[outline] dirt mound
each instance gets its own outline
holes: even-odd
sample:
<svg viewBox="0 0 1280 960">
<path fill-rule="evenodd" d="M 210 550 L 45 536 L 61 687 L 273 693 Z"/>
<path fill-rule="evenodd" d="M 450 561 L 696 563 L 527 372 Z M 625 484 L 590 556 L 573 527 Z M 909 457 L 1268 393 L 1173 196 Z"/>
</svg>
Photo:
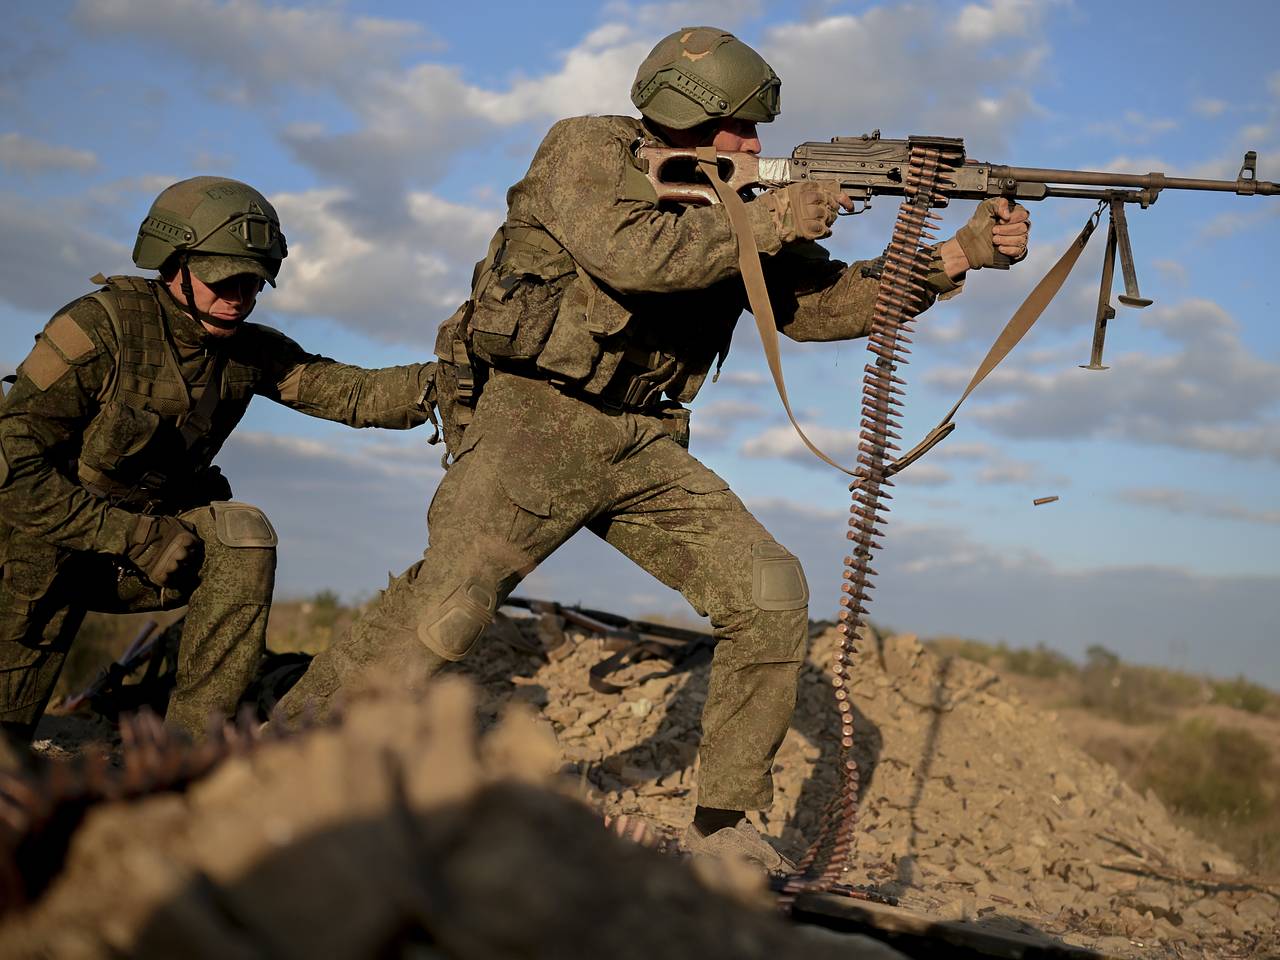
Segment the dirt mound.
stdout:
<svg viewBox="0 0 1280 960">
<path fill-rule="evenodd" d="M 863 642 L 852 685 L 862 783 L 861 835 L 847 879 L 901 898 L 902 904 L 945 918 L 963 918 L 1006 930 L 1032 927 L 1120 955 L 1266 955 L 1280 930 L 1280 889 L 1249 881 L 1227 854 L 1174 825 L 1156 797 L 1136 794 L 1109 768 L 1070 746 L 1055 716 L 1031 709 L 989 669 L 970 661 L 935 656 L 909 635 Z M 483 683 L 490 713 L 512 697 L 533 704 L 552 722 L 564 756 L 594 792 L 592 799 L 611 812 L 648 815 L 673 835 L 692 815 L 697 722 L 706 691 L 706 665 L 675 677 L 642 679 L 660 669 L 654 662 L 632 666 L 619 677 L 637 682 L 618 695 L 597 694 L 588 684 L 588 668 L 608 655 L 601 640 L 576 634 L 549 659 L 526 650 L 546 641 L 546 627 L 524 618 L 497 624 L 462 668 Z M 796 719 L 774 765 L 777 800 L 760 825 L 791 855 L 801 853 L 834 786 L 838 724 L 825 667 L 837 641 L 833 630 L 815 636 L 802 680 Z"/>
<path fill-rule="evenodd" d="M 759 889 L 719 877 L 740 899 L 712 892 L 680 861 L 614 838 L 602 827 L 599 814 L 567 795 L 571 788 L 551 776 L 562 762 L 548 725 L 515 709 L 477 739 L 473 691 L 459 680 L 442 680 L 421 698 L 387 685 L 349 704 L 342 724 L 271 742 L 229 760 L 185 792 L 96 806 L 75 834 L 62 870 L 39 902 L 0 924 L 0 954 L 7 958 L 210 957 L 349 958 L 700 957 L 888 958 L 898 955 L 866 940 L 789 927 L 770 910 Z"/>
</svg>

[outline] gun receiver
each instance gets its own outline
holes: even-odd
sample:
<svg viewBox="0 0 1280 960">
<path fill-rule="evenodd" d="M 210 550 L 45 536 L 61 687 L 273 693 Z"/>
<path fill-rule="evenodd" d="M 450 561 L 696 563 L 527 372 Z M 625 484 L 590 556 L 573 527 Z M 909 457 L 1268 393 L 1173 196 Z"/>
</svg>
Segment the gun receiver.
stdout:
<svg viewBox="0 0 1280 960">
<path fill-rule="evenodd" d="M 963 149 L 963 141 L 953 138 L 913 136 L 903 140 L 886 140 L 877 132 L 857 137 L 835 137 L 830 142 L 808 141 L 797 146 L 788 159 L 729 153 L 719 155 L 721 177 L 734 189 L 769 188 L 806 180 L 834 181 L 865 210 L 875 195 L 903 196 L 906 171 L 912 144 L 943 143 Z M 1163 189 L 1229 192 L 1247 196 L 1280 194 L 1280 184 L 1256 179 L 1256 151 L 1248 151 L 1235 181 L 1172 177 L 1159 172 L 1136 174 L 1006 166 L 968 159 L 951 174 L 955 184 L 947 188 L 947 197 L 975 199 L 1004 196 L 1021 201 L 1037 201 L 1057 197 L 1129 202 L 1149 206 Z M 636 155 L 647 164 L 647 174 L 660 200 L 718 203 L 713 187 L 697 174 L 695 149 L 669 148 L 646 142 L 637 146 Z"/>
<path fill-rule="evenodd" d="M 1004 196 L 1018 202 L 1061 198 L 1094 200 L 1111 215 L 1090 362 L 1082 367 L 1092 370 L 1108 369 L 1101 363 L 1107 322 L 1116 315 L 1110 301 L 1115 259 L 1119 255 L 1126 293 L 1118 298 L 1122 305 L 1139 308 L 1153 303 L 1140 294 L 1123 205 L 1134 202 L 1144 209 L 1154 203 L 1163 190 L 1196 190 L 1267 196 L 1280 195 L 1280 184 L 1256 179 L 1256 151 L 1247 151 L 1235 181 L 1173 177 L 1157 172 L 1137 174 L 1006 166 L 967 159 L 950 172 L 944 195 L 937 195 L 933 206 L 944 207 L 950 198 L 979 200 Z M 719 177 L 737 192 L 780 187 L 807 180 L 835 182 L 857 205 L 854 214 L 868 210 L 874 196 L 901 196 L 905 193 L 912 147 L 941 147 L 965 155 L 962 139 L 914 136 L 900 140 L 882 139 L 879 130 L 858 137 L 834 137 L 830 142 L 810 141 L 797 145 L 789 158 L 759 157 L 741 152 L 717 155 Z M 699 170 L 695 149 L 665 147 L 642 141 L 634 149 L 660 201 L 713 204 L 720 202 L 712 186 Z M 1007 268 L 1007 259 L 998 254 L 996 267 Z"/>
</svg>

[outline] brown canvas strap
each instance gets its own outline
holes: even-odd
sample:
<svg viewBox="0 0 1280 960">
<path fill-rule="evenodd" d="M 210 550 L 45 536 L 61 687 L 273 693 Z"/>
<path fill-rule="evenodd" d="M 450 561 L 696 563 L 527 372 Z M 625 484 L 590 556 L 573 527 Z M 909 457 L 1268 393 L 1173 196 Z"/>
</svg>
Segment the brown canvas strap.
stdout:
<svg viewBox="0 0 1280 960">
<path fill-rule="evenodd" d="M 715 147 L 698 147 L 697 154 L 699 167 L 708 178 L 727 212 L 737 242 L 740 270 L 767 362 L 778 393 L 788 417 L 797 434 L 808 449 L 823 461 L 851 476 L 856 476 L 855 471 L 841 465 L 817 447 L 806 435 L 797 421 L 789 402 L 782 369 L 776 322 L 763 273 L 759 253 L 750 224 L 745 204 L 734 189 L 727 185 L 719 176 Z"/>
<path fill-rule="evenodd" d="M 943 419 L 923 440 L 901 457 L 885 468 L 885 476 L 892 476 L 920 458 L 955 429 L 953 418 L 962 404 L 995 367 L 999 365 L 1032 327 L 1059 291 L 1074 267 L 1098 223 L 1102 209 L 1100 205 L 1098 210 L 1091 215 L 1081 232 L 1058 261 L 1040 281 L 1023 302 L 1000 333 L 973 375 L 966 389 Z"/>
</svg>

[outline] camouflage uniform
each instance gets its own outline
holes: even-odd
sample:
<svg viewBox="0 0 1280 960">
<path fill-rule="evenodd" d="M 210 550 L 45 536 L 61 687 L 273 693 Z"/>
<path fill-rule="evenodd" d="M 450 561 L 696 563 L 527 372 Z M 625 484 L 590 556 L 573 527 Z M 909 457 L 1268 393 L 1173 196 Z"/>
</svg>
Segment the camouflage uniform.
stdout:
<svg viewBox="0 0 1280 960">
<path fill-rule="evenodd" d="M 489 372 L 469 425 L 449 438 L 453 460 L 429 509 L 430 544 L 421 560 L 393 582 L 343 641 L 319 657 L 280 708 L 284 718 L 321 704 L 347 679 L 375 663 L 395 663 L 400 670 L 432 672 L 466 654 L 505 597 L 550 553 L 585 526 L 708 614 L 718 639 L 703 718 L 699 804 L 722 809 L 761 809 L 772 801 L 771 762 L 792 717 L 806 634 L 808 590 L 799 563 L 752 515 L 721 479 L 671 436 L 672 401 L 689 402 L 724 351 L 746 302 L 734 236 L 723 207 L 660 207 L 631 147 L 636 140 L 657 135 L 644 121 L 625 117 L 583 117 L 557 122 L 539 148 L 526 176 L 508 192 L 509 215 L 478 275 L 472 301 L 440 331 L 443 384 L 465 373 L 468 352 L 484 359 Z M 829 341 L 866 335 L 877 285 L 864 264 L 845 266 L 812 241 L 782 244 L 768 209 L 748 203 L 781 332 L 798 341 Z M 932 280 L 938 292 L 956 287 L 939 269 Z M 459 351 L 461 324 L 466 323 L 467 351 Z"/>
<path fill-rule="evenodd" d="M 231 337 L 212 337 L 176 303 L 161 282 L 117 276 L 100 291 L 67 306 L 43 329 L 0 409 L 0 726 L 16 738 L 28 739 L 53 690 L 67 652 L 86 611 L 124 612 L 162 610 L 189 604 L 169 722 L 199 736 L 212 713 L 229 716 L 254 673 L 262 652 L 274 577 L 276 536 L 265 516 L 253 506 L 231 501 L 231 489 L 211 461 L 256 393 L 306 413 L 356 426 L 413 427 L 428 418 L 421 402 L 431 367 L 421 364 L 367 371 L 304 352 L 293 340 L 265 326 L 246 323 Z M 142 512 L 179 517 L 195 528 L 203 556 L 192 576 L 157 588 L 122 557 Z M 216 374 L 216 402 L 199 403 Z"/>
</svg>

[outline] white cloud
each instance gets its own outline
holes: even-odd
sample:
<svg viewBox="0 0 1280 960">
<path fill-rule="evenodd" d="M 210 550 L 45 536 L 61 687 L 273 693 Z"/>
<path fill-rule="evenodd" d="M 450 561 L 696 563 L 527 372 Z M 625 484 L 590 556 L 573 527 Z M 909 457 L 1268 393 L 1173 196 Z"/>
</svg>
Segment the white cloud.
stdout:
<svg viewBox="0 0 1280 960">
<path fill-rule="evenodd" d="M 1229 212 L 1216 215 L 1204 223 L 1199 230 L 1200 236 L 1207 239 L 1219 239 L 1231 236 L 1248 230 L 1272 220 L 1280 216 L 1280 210 L 1274 202 L 1256 207 L 1244 213 Z"/>
<path fill-rule="evenodd" d="M 637 64 L 671 24 L 699 17 L 726 25 L 761 8 L 756 0 L 729 4 L 612 6 L 544 73 L 476 84 L 442 57 L 418 25 L 397 20 L 353 17 L 342 5 L 288 6 L 257 0 L 102 0 L 81 0 L 75 18 L 90 33 L 145 45 L 151 51 L 204 72 L 210 82 L 268 115 L 285 110 L 290 91 L 319 95 L 348 114 L 332 124 L 284 114 L 272 126 L 275 136 L 319 181 L 300 198 L 315 200 L 328 223 L 301 203 L 287 204 L 286 229 L 294 249 L 276 303 L 289 311 L 324 310 L 346 325 L 404 336 L 422 321 L 411 315 L 426 309 L 433 321 L 464 294 L 471 263 L 483 253 L 488 211 L 474 211 L 483 228 L 435 238 L 412 210 L 412 197 L 427 195 L 456 165 L 460 153 L 485 146 L 531 153 L 537 127 L 564 114 L 632 110 L 627 95 Z M 788 145 L 806 136 L 857 133 L 873 117 L 907 130 L 965 133 L 974 153 L 1001 147 L 1007 132 L 1034 109 L 1026 92 L 1045 57 L 1037 6 L 1018 0 L 998 0 L 986 9 L 998 19 L 999 29 L 957 45 L 944 19 L 913 6 L 875 7 L 862 14 L 821 17 L 769 28 L 757 46 L 783 77 L 786 111 L 767 136 Z M 508 184 L 476 182 L 474 196 L 492 196 Z M 1004 51 L 990 45 L 1015 33 L 1026 41 Z"/>
<path fill-rule="evenodd" d="M 1189 276 L 1187 268 L 1184 264 L 1178 261 L 1162 259 L 1151 260 L 1152 265 L 1160 274 L 1168 284 L 1186 287 L 1189 281 Z"/>
<path fill-rule="evenodd" d="M 218 88 L 237 101 L 261 103 L 289 85 L 324 90 L 340 89 L 401 60 L 426 44 L 422 28 L 414 22 L 348 15 L 340 4 L 317 6 L 290 6 L 247 0 L 80 0 L 72 16 L 89 32 L 104 35 L 128 35 L 148 39 L 184 62 L 216 72 Z"/>
<path fill-rule="evenodd" d="M 496 210 L 483 210 L 449 202 L 422 191 L 407 195 L 405 221 L 386 224 L 382 234 L 363 232 L 351 211 L 352 194 L 337 187 L 272 197 L 290 239 L 290 255 L 282 269 L 279 286 L 271 295 L 271 308 L 294 314 L 341 317 L 349 325 L 377 338 L 412 343 L 428 352 L 434 344 L 435 328 L 469 294 L 465 284 L 474 260 L 484 249 L 501 216 Z"/>
<path fill-rule="evenodd" d="M 1108 136 L 1121 143 L 1140 145 L 1178 128 L 1178 122 L 1169 118 L 1151 117 L 1134 110 L 1126 110 L 1119 119 L 1112 119 L 1096 122 L 1087 127 L 1091 134 Z"/>
<path fill-rule="evenodd" d="M 1033 370 L 1013 357 L 990 375 L 971 401 L 970 417 L 1002 435 L 1024 437 L 1057 437 L 1096 436 L 1214 452 L 1241 458 L 1280 460 L 1280 427 L 1273 415 L 1280 398 L 1280 364 L 1259 358 L 1240 341 L 1238 323 L 1214 303 L 1199 299 L 1149 310 L 1140 322 L 1165 336 L 1176 349 L 1162 355 L 1132 354 L 1110 357 L 1112 372 L 1103 377 L 1073 368 L 1046 373 Z M 966 368 L 939 368 L 926 377 L 930 383 L 958 390 L 970 377 Z"/>
<path fill-rule="evenodd" d="M 951 26 L 952 33 L 960 40 L 972 43 L 986 43 L 999 38 L 1011 36 L 1027 36 L 1037 19 L 1037 6 L 1030 0 L 993 0 L 987 4 L 967 4 L 956 17 Z"/>
<path fill-rule="evenodd" d="M 781 459 L 825 469 L 831 469 L 811 453 L 789 423 L 767 429 L 762 433 L 745 441 L 740 450 L 743 456 L 761 459 Z M 807 425 L 802 423 L 805 433 L 813 443 L 838 462 L 851 467 L 856 456 L 859 439 L 858 431 L 853 429 L 839 429 L 813 424 Z"/>
<path fill-rule="evenodd" d="M 939 487 L 950 483 L 953 478 L 951 472 L 933 463 L 917 461 L 905 469 L 894 477 L 894 484 L 911 487 Z"/>
<path fill-rule="evenodd" d="M 757 371 L 726 371 L 721 373 L 718 382 L 729 387 L 748 388 L 755 388 L 769 383 L 769 379 L 762 373 Z"/>
<path fill-rule="evenodd" d="M 1197 97 L 1192 101 L 1191 106 L 1192 111 L 1201 116 L 1213 118 L 1219 116 L 1225 112 L 1229 106 L 1226 100 L 1207 97 Z"/>
<path fill-rule="evenodd" d="M 1218 492 L 1210 494 L 1162 487 L 1128 488 L 1117 492 L 1114 498 L 1123 503 L 1163 510 L 1172 514 L 1201 516 L 1216 520 L 1229 520 L 1255 524 L 1280 525 L 1280 509 L 1256 509 L 1225 498 Z"/>
<path fill-rule="evenodd" d="M 508 91 L 474 95 L 474 102 L 485 117 L 499 124 L 513 124 L 539 117 L 556 118 L 580 114 L 626 114 L 634 111 L 628 93 L 637 67 L 649 51 L 652 40 L 630 40 L 628 29 L 618 24 L 589 35 L 581 44 L 563 55 L 559 72 L 518 81 Z"/>
<path fill-rule="evenodd" d="M 91 151 L 49 144 L 26 136 L 17 132 L 0 133 L 0 166 L 25 174 L 37 174 L 63 170 L 86 172 L 96 169 L 98 162 L 96 155 Z"/>
<path fill-rule="evenodd" d="M 83 211 L 65 203 L 34 204 L 26 198 L 11 194 L 0 194 L 0 298 L 18 308 L 47 316 L 64 303 L 91 290 L 89 277 L 98 272 L 118 273 L 130 271 L 130 246 L 103 238 L 82 227 Z"/>
<path fill-rule="evenodd" d="M 980 471 L 978 478 L 980 483 L 992 485 L 1025 485 L 1035 481 L 1039 473 L 1036 465 L 1025 461 L 1006 460 L 987 467 Z"/>
<path fill-rule="evenodd" d="M 868 132 L 871 127 L 884 127 L 886 136 L 901 136 L 914 131 L 965 136 L 969 152 L 976 156 L 1002 152 L 1008 132 L 1035 109 L 1026 90 L 1041 67 L 1044 51 L 1037 37 L 1039 17 L 1027 15 L 1026 30 L 1031 41 L 1006 52 L 995 49 L 984 40 L 958 45 L 941 19 L 933 16 L 929 7 L 905 6 L 870 8 L 860 15 L 844 14 L 776 26 L 767 31 L 760 49 L 783 80 L 783 115 L 767 132 L 766 153 L 778 152 L 771 144 Z"/>
</svg>

